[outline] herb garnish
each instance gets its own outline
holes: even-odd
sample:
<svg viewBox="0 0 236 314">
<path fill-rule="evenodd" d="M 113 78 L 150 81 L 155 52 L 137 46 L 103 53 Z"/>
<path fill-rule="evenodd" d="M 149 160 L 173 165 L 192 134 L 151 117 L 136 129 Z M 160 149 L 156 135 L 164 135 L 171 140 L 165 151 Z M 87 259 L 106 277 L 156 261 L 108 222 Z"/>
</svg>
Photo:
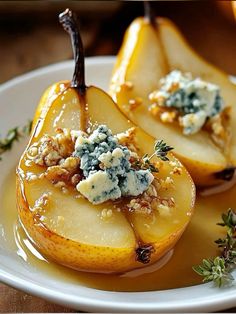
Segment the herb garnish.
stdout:
<svg viewBox="0 0 236 314">
<path fill-rule="evenodd" d="M 163 161 L 168 161 L 167 153 L 172 150 L 173 150 L 173 147 L 169 146 L 162 140 L 158 140 L 155 144 L 154 148 L 155 152 L 149 157 L 149 160 L 155 155 Z"/>
<path fill-rule="evenodd" d="M 170 159 L 167 157 L 167 153 L 173 149 L 173 147 L 169 146 L 162 140 L 159 140 L 155 142 L 154 149 L 154 153 L 150 156 L 147 154 L 144 155 L 141 160 L 136 161 L 135 166 L 136 166 L 142 169 L 148 169 L 152 172 L 157 172 L 159 171 L 157 167 L 152 163 L 151 164 L 151 160 L 155 155 L 163 161 L 167 161 Z"/>
<path fill-rule="evenodd" d="M 202 264 L 197 266 L 193 266 L 193 270 L 201 276 L 203 276 L 203 282 L 207 282 L 212 281 L 218 286 L 226 285 L 231 283 L 234 279 L 231 273 L 236 267 L 236 212 L 230 208 L 226 214 L 222 214 L 222 222 L 217 224 L 227 228 L 227 233 L 225 238 L 216 240 L 215 242 L 221 250 L 221 255 L 212 259 L 203 259 Z"/>
<path fill-rule="evenodd" d="M 32 127 L 32 121 L 29 121 L 25 126 L 21 127 L 16 127 L 9 130 L 5 138 L 0 138 L 0 160 L 2 160 L 1 155 L 12 148 L 14 142 L 19 141 L 20 138 L 26 135 L 29 135 Z"/>
</svg>

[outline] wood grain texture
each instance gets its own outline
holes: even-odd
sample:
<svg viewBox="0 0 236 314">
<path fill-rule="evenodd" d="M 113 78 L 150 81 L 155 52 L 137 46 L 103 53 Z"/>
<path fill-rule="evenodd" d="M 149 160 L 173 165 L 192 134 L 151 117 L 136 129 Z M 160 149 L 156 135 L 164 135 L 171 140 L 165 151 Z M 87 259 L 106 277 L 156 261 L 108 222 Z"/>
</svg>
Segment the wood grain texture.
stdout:
<svg viewBox="0 0 236 314">
<path fill-rule="evenodd" d="M 73 313 L 76 311 L 59 305 L 53 304 L 42 299 L 37 297 L 32 296 L 20 291 L 14 289 L 7 286 L 3 284 L 0 284 L 0 313 Z"/>
</svg>

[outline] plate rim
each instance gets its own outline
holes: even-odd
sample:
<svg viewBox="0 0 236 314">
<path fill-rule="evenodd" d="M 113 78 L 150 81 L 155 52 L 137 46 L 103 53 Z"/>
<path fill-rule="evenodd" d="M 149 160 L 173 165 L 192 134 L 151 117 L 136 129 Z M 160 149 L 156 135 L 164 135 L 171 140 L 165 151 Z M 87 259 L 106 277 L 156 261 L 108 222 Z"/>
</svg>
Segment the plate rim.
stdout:
<svg viewBox="0 0 236 314">
<path fill-rule="evenodd" d="M 220 310 L 235 306 L 236 286 L 232 289 L 222 289 L 220 292 L 209 283 L 190 287 L 157 291 L 135 292 L 117 292 L 101 290 L 80 286 L 83 289 L 88 290 L 87 297 L 77 295 L 76 300 L 73 296 L 60 291 L 56 291 L 51 288 L 48 288 L 37 282 L 30 282 L 23 278 L 18 277 L 7 270 L 0 269 L 0 281 L 17 289 L 23 290 L 27 293 L 41 297 L 52 302 L 77 309 L 81 309 L 87 311 L 107 311 L 123 311 L 130 312 L 134 311 L 139 312 L 150 312 L 163 311 L 167 312 L 192 311 L 211 311 Z M 158 295 L 162 295 L 168 293 L 172 294 L 178 291 L 198 291 L 199 287 L 205 288 L 209 291 L 215 289 L 216 293 L 208 297 L 206 296 L 192 299 L 168 302 L 161 302 L 157 297 L 157 300 L 152 299 L 142 303 L 137 303 L 134 301 L 125 301 L 121 302 L 112 300 L 112 296 L 117 295 L 122 297 L 129 296 L 140 298 L 140 296 L 147 297 L 151 295 L 154 297 Z M 73 65 L 73 61 L 69 60 L 42 67 L 18 76 L 0 85 L 0 95 L 5 91 L 10 89 L 14 86 L 20 84 L 24 81 L 42 77 L 50 73 L 70 69 Z M 86 66 L 91 66 L 104 64 L 111 65 L 116 61 L 114 56 L 87 57 L 85 62 Z M 104 293 L 108 295 L 108 300 L 103 300 L 93 297 L 92 292 L 99 294 Z M 0 253 L 4 250 L 1 248 Z M 2 264 L 0 260 L 0 265 Z"/>
</svg>

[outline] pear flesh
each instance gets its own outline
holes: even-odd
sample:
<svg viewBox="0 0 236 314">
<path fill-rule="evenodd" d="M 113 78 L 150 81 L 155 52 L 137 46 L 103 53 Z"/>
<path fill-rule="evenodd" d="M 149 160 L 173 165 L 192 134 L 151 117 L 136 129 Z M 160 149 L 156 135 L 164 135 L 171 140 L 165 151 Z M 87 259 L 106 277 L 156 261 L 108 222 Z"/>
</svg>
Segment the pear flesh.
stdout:
<svg viewBox="0 0 236 314">
<path fill-rule="evenodd" d="M 234 135 L 236 126 L 236 111 L 235 102 L 236 88 L 227 75 L 213 66 L 209 64 L 195 53 L 189 46 L 173 23 L 166 19 L 160 18 L 156 19 L 156 27 L 150 24 L 149 21 L 143 18 L 137 18 L 128 29 L 125 35 L 123 44 L 118 54 L 111 81 L 110 88 L 110 93 L 121 110 L 137 125 L 144 129 L 150 135 L 157 138 L 161 138 L 170 145 L 174 147 L 174 153 L 186 166 L 197 185 L 205 186 L 222 183 L 220 174 L 230 169 L 230 175 L 228 179 L 232 177 L 236 163 L 236 138 Z M 185 72 L 191 72 L 193 77 L 199 77 L 204 80 L 219 86 L 226 106 L 232 106 L 229 127 L 231 131 L 231 136 L 229 145 L 222 150 L 213 141 L 208 131 L 202 130 L 195 134 L 184 136 L 181 127 L 172 124 L 159 122 L 157 118 L 151 115 L 148 109 L 151 104 L 148 98 L 151 93 L 159 88 L 159 80 L 175 69 Z"/>
<path fill-rule="evenodd" d="M 101 204 L 95 205 L 84 198 L 77 198 L 78 192 L 69 186 L 64 192 L 44 177 L 39 176 L 46 171 L 45 167 L 35 164 L 29 156 L 29 148 L 40 140 L 46 133 L 50 136 L 55 136 L 58 128 L 69 128 L 75 130 L 87 131 L 89 127 L 104 124 L 110 128 L 113 134 L 119 134 L 134 126 L 119 110 L 110 97 L 103 91 L 95 87 L 88 87 L 83 100 L 75 89 L 70 87 L 68 82 L 60 82 L 49 88 L 43 96 L 36 112 L 34 122 L 34 127 L 30 141 L 20 161 L 17 171 L 17 189 L 18 209 L 20 220 L 29 237 L 36 247 L 45 257 L 71 268 L 79 270 L 95 272 L 121 272 L 136 268 L 144 267 L 147 262 L 154 263 L 174 246 L 187 226 L 192 214 L 195 196 L 195 191 L 193 183 L 187 171 L 176 158 L 169 154 L 170 161 L 160 163 L 159 182 L 165 184 L 157 192 L 162 201 L 160 208 L 149 213 L 134 211 L 124 211 L 118 209 L 123 205 L 110 201 Z M 141 155 L 152 154 L 155 140 L 137 127 L 136 136 Z M 171 184 L 167 187 L 167 176 Z M 82 110 L 85 103 L 87 110 Z"/>
</svg>

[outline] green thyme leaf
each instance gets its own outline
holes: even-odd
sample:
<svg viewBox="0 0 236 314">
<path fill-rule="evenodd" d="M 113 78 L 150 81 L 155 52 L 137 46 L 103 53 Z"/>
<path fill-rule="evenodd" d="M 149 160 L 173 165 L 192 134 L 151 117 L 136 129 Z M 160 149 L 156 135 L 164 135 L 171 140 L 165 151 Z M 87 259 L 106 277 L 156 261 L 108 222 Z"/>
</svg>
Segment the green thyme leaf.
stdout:
<svg viewBox="0 0 236 314">
<path fill-rule="evenodd" d="M 0 136 L 0 160 L 2 160 L 1 155 L 3 155 L 6 151 L 11 150 L 12 147 L 15 142 L 19 141 L 20 138 L 26 135 L 29 135 L 32 127 L 32 121 L 29 121 L 25 126 L 21 127 L 16 127 L 9 130 L 6 135 L 5 138 L 1 138 Z"/>
<path fill-rule="evenodd" d="M 168 152 L 174 149 L 172 148 L 174 147 L 169 146 L 164 142 L 162 141 L 164 140 L 160 140 L 156 142 L 154 147 L 155 151 L 155 155 L 159 158 L 164 161 L 168 161 L 169 160 L 167 156 Z"/>
<path fill-rule="evenodd" d="M 169 160 L 167 156 L 168 152 L 173 149 L 173 148 L 169 146 L 161 140 L 160 140 L 156 142 L 154 146 L 154 153 L 151 155 L 145 154 L 140 160 L 136 160 L 134 164 L 132 165 L 140 169 L 144 169 L 146 170 L 148 169 L 152 172 L 159 172 L 159 170 L 155 165 L 155 164 L 151 162 L 151 160 L 155 155 L 163 161 L 167 161 Z"/>
<path fill-rule="evenodd" d="M 236 266 L 236 214 L 233 209 L 229 208 L 227 214 L 222 214 L 222 222 L 217 224 L 227 228 L 227 233 L 225 238 L 216 240 L 215 242 L 221 250 L 221 255 L 216 257 L 213 259 L 203 259 L 201 264 L 193 267 L 193 270 L 198 274 L 203 277 L 203 282 L 207 282 L 212 281 L 219 287 L 230 284 L 234 279 L 231 273 L 235 268 Z"/>
<path fill-rule="evenodd" d="M 219 288 L 220 286 L 229 284 L 234 280 L 232 275 L 229 272 L 226 266 L 226 264 L 224 258 L 219 256 L 213 259 L 203 259 L 202 264 L 197 266 L 193 267 L 194 271 L 201 276 L 203 276 L 203 282 L 208 282 L 213 281 Z"/>
<path fill-rule="evenodd" d="M 227 213 L 228 214 L 223 213 L 222 216 L 222 218 L 223 222 L 218 223 L 218 225 L 223 226 L 225 226 L 230 230 L 234 231 L 236 227 L 236 213 L 230 208 Z"/>
<path fill-rule="evenodd" d="M 31 120 L 29 120 L 27 124 L 24 126 L 23 126 L 22 130 L 23 134 L 28 135 L 29 135 L 32 129 L 32 127 L 33 121 Z"/>
</svg>

